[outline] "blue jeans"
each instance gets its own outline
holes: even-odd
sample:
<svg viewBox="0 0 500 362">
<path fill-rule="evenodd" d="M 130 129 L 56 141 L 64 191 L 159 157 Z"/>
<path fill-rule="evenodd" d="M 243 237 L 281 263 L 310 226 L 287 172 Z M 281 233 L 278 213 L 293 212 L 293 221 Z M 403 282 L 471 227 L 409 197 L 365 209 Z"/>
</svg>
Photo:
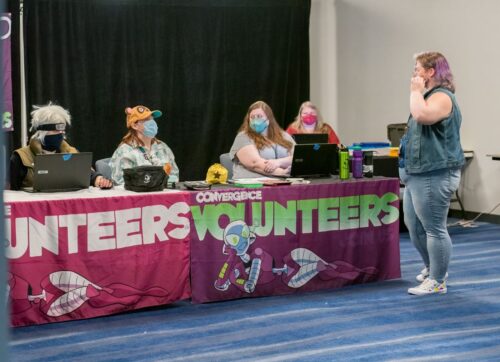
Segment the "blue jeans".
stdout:
<svg viewBox="0 0 500 362">
<path fill-rule="evenodd" d="M 400 177 L 405 186 L 403 202 L 404 220 L 409 232 L 410 237 L 430 273 L 430 278 L 442 282 L 447 271 L 451 254 L 452 244 L 447 228 L 447 216 L 452 195 L 458 188 L 460 181 L 461 173 L 460 169 L 444 169 L 418 174 L 407 175 L 403 168 L 399 168 Z"/>
</svg>

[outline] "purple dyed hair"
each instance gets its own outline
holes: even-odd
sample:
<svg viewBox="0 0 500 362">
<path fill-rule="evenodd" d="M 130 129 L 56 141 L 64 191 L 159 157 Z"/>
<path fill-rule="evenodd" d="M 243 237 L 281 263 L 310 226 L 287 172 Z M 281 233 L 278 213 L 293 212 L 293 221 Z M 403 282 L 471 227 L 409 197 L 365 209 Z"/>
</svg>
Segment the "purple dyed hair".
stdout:
<svg viewBox="0 0 500 362">
<path fill-rule="evenodd" d="M 415 61 L 417 61 L 421 64 L 424 69 L 429 69 L 433 68 L 435 70 L 434 79 L 437 84 L 443 87 L 448 89 L 454 93 L 455 91 L 455 87 L 452 73 L 451 72 L 449 64 L 445 57 L 441 53 L 437 52 L 424 52 L 415 55 Z"/>
</svg>

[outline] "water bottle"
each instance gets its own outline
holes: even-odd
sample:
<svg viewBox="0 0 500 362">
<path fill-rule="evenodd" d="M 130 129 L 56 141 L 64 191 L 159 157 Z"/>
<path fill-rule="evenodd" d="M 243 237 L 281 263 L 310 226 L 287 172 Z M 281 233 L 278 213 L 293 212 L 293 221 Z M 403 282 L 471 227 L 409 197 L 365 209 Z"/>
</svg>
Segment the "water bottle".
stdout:
<svg viewBox="0 0 500 362">
<path fill-rule="evenodd" d="M 361 150 L 355 149 L 354 151 L 353 149 L 352 168 L 352 174 L 354 178 L 362 178 L 363 176 L 363 151 Z"/>
<path fill-rule="evenodd" d="M 363 154 L 363 176 L 369 178 L 373 177 L 373 151 L 364 151 Z"/>
<path fill-rule="evenodd" d="M 339 152 L 339 178 L 343 180 L 348 179 L 349 179 L 349 152 L 347 148 L 343 147 L 342 147 Z"/>
</svg>

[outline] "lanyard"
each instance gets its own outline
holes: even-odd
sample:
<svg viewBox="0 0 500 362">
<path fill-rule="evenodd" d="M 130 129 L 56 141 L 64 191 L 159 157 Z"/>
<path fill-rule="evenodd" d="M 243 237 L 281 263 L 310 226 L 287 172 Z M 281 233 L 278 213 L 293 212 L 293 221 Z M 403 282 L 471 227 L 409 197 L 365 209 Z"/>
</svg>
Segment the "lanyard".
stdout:
<svg viewBox="0 0 500 362">
<path fill-rule="evenodd" d="M 139 150 L 142 152 L 144 159 L 150 163 L 151 165 L 155 165 L 153 163 L 153 159 L 152 155 L 145 150 L 144 147 L 140 146 L 139 145 Z"/>
<path fill-rule="evenodd" d="M 276 144 L 272 146 L 273 150 L 274 150 L 275 158 L 276 159 L 280 158 L 278 156 L 278 149 L 277 151 L 278 145 Z"/>
</svg>

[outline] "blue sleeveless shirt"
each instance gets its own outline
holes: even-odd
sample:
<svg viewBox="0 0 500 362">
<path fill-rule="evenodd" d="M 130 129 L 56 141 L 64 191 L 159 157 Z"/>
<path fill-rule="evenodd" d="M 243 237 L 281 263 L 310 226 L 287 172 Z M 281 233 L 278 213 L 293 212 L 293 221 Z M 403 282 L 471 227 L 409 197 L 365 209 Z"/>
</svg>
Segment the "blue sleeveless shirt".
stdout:
<svg viewBox="0 0 500 362">
<path fill-rule="evenodd" d="M 447 94 L 450 98 L 452 102 L 452 111 L 448 117 L 438 122 L 431 125 L 424 125 L 419 123 L 410 115 L 407 132 L 401 140 L 400 167 L 404 167 L 407 174 L 417 174 L 447 168 L 459 168 L 463 166 L 465 162 L 463 151 L 460 142 L 460 128 L 462 119 L 460 110 L 454 94 L 446 88 L 436 87 L 424 94 L 424 100 L 433 94 L 439 92 Z"/>
</svg>

